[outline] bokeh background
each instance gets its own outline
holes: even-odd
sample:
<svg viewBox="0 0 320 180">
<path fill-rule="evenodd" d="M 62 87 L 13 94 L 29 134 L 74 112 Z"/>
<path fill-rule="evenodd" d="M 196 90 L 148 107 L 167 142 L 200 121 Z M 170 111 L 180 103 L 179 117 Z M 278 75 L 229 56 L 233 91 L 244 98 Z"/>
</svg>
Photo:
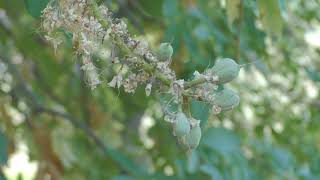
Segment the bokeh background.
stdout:
<svg viewBox="0 0 320 180">
<path fill-rule="evenodd" d="M 320 77 L 320 2 L 316 0 L 172 0 L 102 0 L 98 1 L 112 9 L 116 17 L 124 18 L 128 24 L 130 32 L 140 38 L 147 39 L 154 48 L 161 42 L 171 42 L 175 50 L 172 67 L 180 78 L 190 79 L 195 70 L 202 71 L 214 64 L 215 59 L 223 57 L 232 58 L 242 65 L 239 77 L 228 86 L 237 90 L 241 98 L 241 104 L 232 111 L 216 115 L 211 114 L 207 105 L 195 101 L 191 103 L 191 111 L 193 116 L 201 120 L 203 135 L 200 146 L 192 153 L 183 152 L 173 137 L 171 127 L 163 119 L 158 93 L 154 91 L 150 97 L 145 97 L 144 86 L 133 95 L 107 86 L 107 81 L 92 91 L 87 85 L 77 57 L 73 54 L 70 34 L 64 32 L 63 42 L 56 50 L 45 40 L 41 25 L 40 13 L 48 1 L 44 0 L 0 0 L 0 179 L 32 179 L 99 180 L 106 179 L 119 180 L 142 179 L 201 179 L 226 180 L 294 179 L 315 180 L 320 179 L 320 101 L 319 97 Z M 112 71 L 102 65 L 104 79 L 109 80 L 112 76 Z"/>
</svg>

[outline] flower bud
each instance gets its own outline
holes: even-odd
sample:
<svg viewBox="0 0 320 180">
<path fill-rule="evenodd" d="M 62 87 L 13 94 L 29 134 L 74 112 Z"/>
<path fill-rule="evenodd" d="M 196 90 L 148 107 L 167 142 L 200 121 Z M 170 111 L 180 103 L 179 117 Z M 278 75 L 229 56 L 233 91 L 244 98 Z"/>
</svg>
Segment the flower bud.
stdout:
<svg viewBox="0 0 320 180">
<path fill-rule="evenodd" d="M 221 111 L 225 111 L 233 109 L 235 106 L 239 105 L 240 99 L 239 95 L 233 90 L 225 88 L 226 89 L 224 89 L 220 91 L 215 94 L 214 102 L 214 106 L 218 106 L 221 110 Z"/>
<path fill-rule="evenodd" d="M 173 49 L 170 43 L 161 43 L 157 53 L 158 57 L 160 61 L 167 61 L 171 60 L 172 55 L 173 53 Z"/>
<path fill-rule="evenodd" d="M 176 121 L 173 128 L 174 132 L 174 133 L 177 137 L 181 137 L 184 136 L 190 132 L 190 124 L 187 117 L 186 116 L 183 112 L 178 112 L 176 116 Z"/>
<path fill-rule="evenodd" d="M 185 138 L 185 142 L 186 146 L 190 149 L 194 149 L 199 145 L 201 137 L 201 129 L 199 125 L 199 124 L 197 125 L 191 129 L 189 133 L 187 134 Z"/>
<path fill-rule="evenodd" d="M 224 58 L 224 59 L 217 60 L 217 61 L 211 70 L 214 75 L 218 76 L 218 82 L 221 83 L 226 83 L 231 81 L 237 77 L 239 73 L 240 67 L 234 60 L 228 58 Z"/>
</svg>

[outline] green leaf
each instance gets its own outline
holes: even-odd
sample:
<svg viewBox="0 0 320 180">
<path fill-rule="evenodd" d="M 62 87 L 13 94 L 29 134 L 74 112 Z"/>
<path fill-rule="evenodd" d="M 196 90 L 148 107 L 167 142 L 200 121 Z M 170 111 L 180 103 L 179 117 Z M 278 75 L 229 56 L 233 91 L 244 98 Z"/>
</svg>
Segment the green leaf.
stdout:
<svg viewBox="0 0 320 180">
<path fill-rule="evenodd" d="M 283 172 L 283 171 L 293 167 L 293 156 L 292 158 L 291 152 L 283 148 L 275 147 L 273 149 L 272 147 L 270 154 L 271 154 L 272 162 L 272 163 L 275 168 L 275 169 L 279 169 L 279 172 Z"/>
<path fill-rule="evenodd" d="M 200 159 L 197 151 L 192 151 L 190 155 L 188 156 L 187 163 L 187 168 L 188 172 L 192 174 L 197 172 L 199 168 L 200 163 Z"/>
<path fill-rule="evenodd" d="M 172 42 L 172 44 L 171 44 L 174 50 L 175 53 L 179 48 L 181 44 L 182 35 L 184 35 L 180 32 L 183 31 L 184 28 L 182 24 L 180 23 L 174 22 L 170 22 L 170 23 L 167 27 L 166 31 L 164 32 L 164 36 L 162 41 L 165 42 Z"/>
<path fill-rule="evenodd" d="M 209 164 L 204 164 L 206 165 L 202 165 L 200 168 L 200 170 L 204 173 L 209 175 L 209 177 L 210 175 L 212 179 L 217 180 L 222 180 L 223 178 L 218 169 Z"/>
<path fill-rule="evenodd" d="M 202 139 L 202 143 L 206 146 L 222 154 L 225 154 L 235 152 L 239 152 L 240 150 L 240 140 L 238 136 L 234 133 L 231 131 L 224 128 L 210 128 L 205 132 L 203 137 Z"/>
<path fill-rule="evenodd" d="M 141 178 L 141 177 L 145 177 L 148 175 L 147 171 L 130 159 L 122 154 L 122 153 L 116 150 L 109 148 L 108 148 L 106 152 L 109 156 L 123 168 L 134 175 Z"/>
<path fill-rule="evenodd" d="M 280 7 L 281 14 L 283 17 L 287 17 L 288 16 L 287 11 L 287 7 L 286 0 L 279 0 L 279 9 Z"/>
<path fill-rule="evenodd" d="M 6 180 L 5 176 L 0 172 L 0 180 Z"/>
<path fill-rule="evenodd" d="M 164 111 L 166 111 L 172 113 L 176 113 L 178 110 L 178 105 L 174 102 L 173 98 L 174 98 L 172 95 L 168 94 L 164 94 L 158 97 L 161 105 Z"/>
<path fill-rule="evenodd" d="M 207 25 L 205 24 L 200 24 L 196 26 L 193 31 L 194 34 L 197 38 L 198 39 L 202 41 L 205 41 L 209 39 L 211 34 Z"/>
<path fill-rule="evenodd" d="M 26 8 L 30 15 L 31 15 L 36 18 L 39 18 L 41 15 L 42 10 L 46 7 L 49 1 L 50 0 L 24 0 Z"/>
<path fill-rule="evenodd" d="M 8 142 L 6 137 L 0 129 L 0 166 L 3 165 L 5 165 L 8 159 L 8 151 L 7 153 L 8 146 Z"/>
<path fill-rule="evenodd" d="M 278 0 L 258 0 L 257 2 L 258 4 L 259 14 L 264 28 L 269 34 L 278 35 L 282 32 L 283 24 L 283 23 L 278 2 Z"/>
<path fill-rule="evenodd" d="M 178 5 L 178 1 L 176 0 L 164 0 L 163 5 L 163 14 L 166 18 L 170 18 L 174 17 L 179 14 Z"/>
<path fill-rule="evenodd" d="M 228 22 L 231 27 L 232 23 L 239 17 L 240 8 L 239 10 L 241 4 L 241 0 L 226 0 L 226 11 L 228 18 Z"/>
<path fill-rule="evenodd" d="M 266 65 L 268 64 L 266 64 L 258 58 L 253 62 L 251 63 L 266 77 L 268 77 L 268 75 L 270 72 L 269 67 Z"/>
<path fill-rule="evenodd" d="M 120 176 L 116 176 L 111 179 L 113 180 L 133 180 L 133 178 L 129 176 L 123 175 L 118 175 Z"/>
<path fill-rule="evenodd" d="M 320 82 L 320 73 L 314 68 L 312 67 L 309 67 L 305 68 L 305 69 L 307 73 L 307 74 L 311 80 Z"/>
<path fill-rule="evenodd" d="M 200 121 L 202 127 L 207 123 L 209 115 L 209 105 L 205 103 L 200 101 L 192 100 L 190 103 L 190 109 L 192 117 L 201 121 L 201 123 Z"/>
</svg>

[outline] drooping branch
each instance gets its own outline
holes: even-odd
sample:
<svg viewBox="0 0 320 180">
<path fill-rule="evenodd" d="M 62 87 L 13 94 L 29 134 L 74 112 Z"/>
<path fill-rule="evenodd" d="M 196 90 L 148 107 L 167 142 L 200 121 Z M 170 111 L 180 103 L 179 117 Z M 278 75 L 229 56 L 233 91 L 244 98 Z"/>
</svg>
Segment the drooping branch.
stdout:
<svg viewBox="0 0 320 180">
<path fill-rule="evenodd" d="M 173 102 L 179 107 L 183 104 L 187 105 L 189 102 L 189 97 L 195 99 L 203 101 L 212 105 L 213 113 L 219 113 L 223 111 L 231 109 L 239 104 L 239 96 L 235 91 L 227 89 L 221 92 L 217 93 L 218 84 L 225 84 L 235 79 L 238 75 L 240 67 L 234 60 L 226 58 L 217 61 L 214 66 L 201 73 L 195 71 L 193 80 L 177 79 L 175 71 L 170 68 L 171 60 L 173 53 L 173 49 L 170 43 L 161 43 L 155 52 L 151 47 L 146 40 L 134 38 L 129 32 L 126 23 L 120 19 L 114 18 L 112 13 L 105 5 L 98 6 L 95 0 L 60 0 L 60 6 L 53 6 L 49 5 L 43 12 L 43 27 L 48 33 L 48 40 L 52 40 L 55 45 L 60 44 L 59 38 L 55 37 L 55 32 L 61 28 L 72 33 L 75 46 L 75 52 L 83 57 L 83 64 L 81 68 L 88 77 L 89 84 L 93 90 L 97 85 L 101 83 L 97 70 L 93 62 L 92 55 L 97 54 L 97 48 L 101 52 L 111 50 L 99 42 L 106 38 L 112 47 L 116 47 L 119 57 L 114 57 L 111 52 L 112 64 L 120 64 L 120 69 L 108 84 L 111 87 L 118 88 L 123 87 L 125 92 L 134 93 L 139 85 L 145 85 L 146 96 L 150 95 L 152 84 L 156 79 L 159 82 L 161 91 L 166 91 L 172 95 Z M 165 112 L 165 119 L 172 123 L 174 127 L 178 127 L 179 117 L 183 117 L 183 121 L 182 130 L 186 132 L 179 138 L 188 149 L 194 149 L 198 144 L 200 140 L 199 135 L 199 121 L 192 118 L 190 112 L 188 118 L 184 114 L 183 109 L 178 107 L 178 112 L 173 113 Z M 195 143 L 183 139 L 184 135 L 188 135 L 186 139 L 193 140 L 190 136 L 197 135 Z M 121 72 L 124 66 L 126 72 Z M 192 131 L 189 134 L 190 126 Z M 184 108 L 186 112 L 189 108 Z"/>
</svg>

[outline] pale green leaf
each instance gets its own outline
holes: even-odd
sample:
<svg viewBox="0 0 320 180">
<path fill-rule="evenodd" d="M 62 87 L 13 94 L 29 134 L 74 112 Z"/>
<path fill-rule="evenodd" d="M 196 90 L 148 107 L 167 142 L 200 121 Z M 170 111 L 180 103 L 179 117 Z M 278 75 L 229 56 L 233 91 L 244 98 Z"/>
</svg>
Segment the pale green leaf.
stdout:
<svg viewBox="0 0 320 180">
<path fill-rule="evenodd" d="M 267 0 L 269 1 L 263 0 L 259 0 L 257 1 L 258 5 L 260 19 L 262 23 L 263 27 L 266 31 L 268 33 L 274 35 L 278 35 L 282 32 L 283 26 L 283 20 L 281 16 L 280 8 L 279 7 L 278 0 Z"/>
<path fill-rule="evenodd" d="M 34 17 L 37 18 L 41 16 L 41 14 L 42 10 L 46 7 L 49 1 L 50 0 L 24 0 L 26 8 L 29 13 L 30 14 Z"/>
<path fill-rule="evenodd" d="M 168 18 L 171 18 L 175 16 L 179 13 L 178 8 L 178 1 L 176 0 L 164 0 L 163 5 L 163 15 Z"/>
<path fill-rule="evenodd" d="M 226 0 L 226 11 L 228 18 L 228 22 L 230 26 L 231 26 L 234 21 L 238 18 L 239 18 L 240 10 L 241 0 Z"/>
<path fill-rule="evenodd" d="M 237 152 L 240 150 L 240 140 L 238 136 L 233 132 L 224 128 L 210 128 L 205 132 L 203 137 L 202 139 L 202 143 L 206 146 L 222 154 L 228 153 Z"/>
<path fill-rule="evenodd" d="M 8 159 L 8 151 L 7 153 L 8 142 L 6 137 L 0 130 L 0 165 L 2 165 L 6 164 L 6 163 Z"/>
<path fill-rule="evenodd" d="M 200 168 L 200 172 L 201 171 L 204 173 L 209 175 L 210 177 L 211 175 L 211 179 L 214 180 L 222 180 L 223 178 L 218 169 L 213 166 L 209 164 L 204 164 L 206 165 L 202 165 Z"/>
<path fill-rule="evenodd" d="M 187 163 L 187 168 L 188 172 L 192 174 L 192 173 L 196 173 L 198 171 L 200 163 L 200 160 L 199 155 L 197 151 L 192 151 L 190 155 L 188 156 Z"/>
<path fill-rule="evenodd" d="M 207 122 L 209 115 L 209 105 L 205 103 L 200 101 L 192 100 L 190 103 L 190 109 L 192 117 L 201 121 L 201 126 L 204 126 Z"/>
</svg>

